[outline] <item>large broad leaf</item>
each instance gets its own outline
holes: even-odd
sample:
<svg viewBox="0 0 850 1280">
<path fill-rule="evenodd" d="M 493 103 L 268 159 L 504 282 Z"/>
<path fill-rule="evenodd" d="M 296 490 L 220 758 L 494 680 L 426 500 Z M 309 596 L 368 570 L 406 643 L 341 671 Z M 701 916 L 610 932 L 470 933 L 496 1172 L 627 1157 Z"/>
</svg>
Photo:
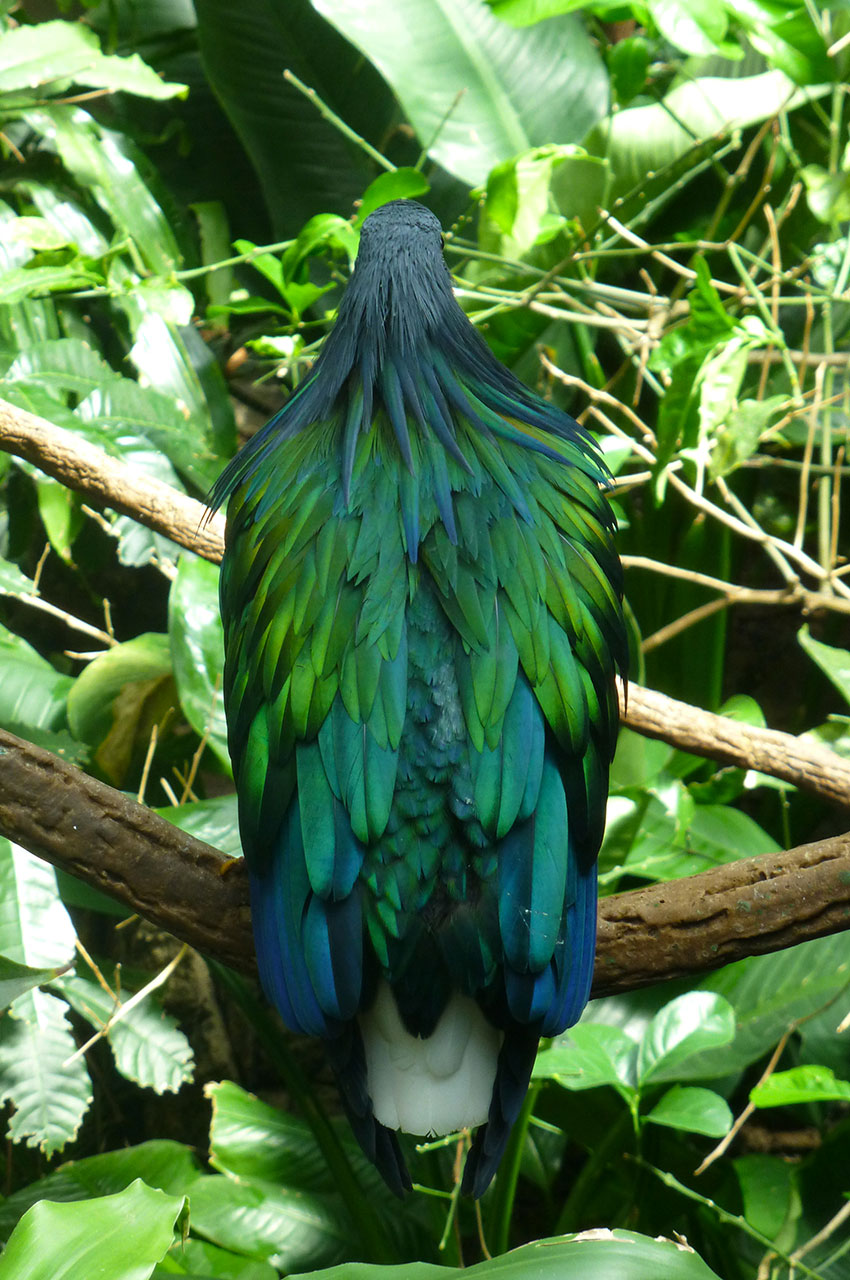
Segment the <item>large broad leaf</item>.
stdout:
<svg viewBox="0 0 850 1280">
<path fill-rule="evenodd" d="M 210 1140 L 212 1165 L 245 1185 L 268 1186 L 315 1194 L 317 1207 L 330 1208 L 337 1221 L 344 1223 L 348 1220 L 345 1204 L 337 1191 L 334 1176 L 305 1121 L 268 1105 L 230 1081 L 207 1085 L 206 1092 L 214 1104 Z M 426 1196 L 411 1197 L 400 1212 L 397 1202 L 343 1125 L 338 1135 L 358 1179 L 399 1256 L 422 1257 L 433 1253 L 433 1243 L 442 1230 L 440 1201 Z"/>
<path fill-rule="evenodd" d="M 732 1044 L 698 1054 L 687 1062 L 688 1079 L 720 1077 L 741 1070 L 768 1052 L 795 1021 L 822 1009 L 847 989 L 850 971 L 846 933 L 801 944 L 779 953 L 745 959 L 708 976 L 701 984 L 704 990 L 722 994 L 735 1010 L 736 1034 Z M 836 1026 L 846 1008 L 846 1003 L 835 1002 L 831 1012 Z"/>
<path fill-rule="evenodd" d="M 77 1204 L 64 1204 L 42 1201 L 33 1206 L 16 1227 L 0 1260 L 0 1280 L 79 1280 L 83 1277 L 108 1276 L 110 1280 L 147 1280 L 153 1267 L 162 1259 L 171 1245 L 176 1225 L 185 1212 L 185 1200 L 151 1188 L 138 1180 L 121 1193 Z"/>
<path fill-rule="evenodd" d="M 611 1085 L 624 1095 L 634 1095 L 637 1091 L 637 1074 L 636 1065 L 638 1046 L 633 1038 L 619 1029 L 601 1023 L 595 1024 L 591 1022 L 573 1027 L 567 1035 L 539 1052 L 533 1071 L 533 1079 L 552 1078 L 564 1087 L 574 1091 Z"/>
<path fill-rule="evenodd" d="M 182 1195 L 198 1174 L 197 1162 L 189 1148 L 177 1142 L 166 1140 L 155 1140 L 131 1147 L 66 1162 L 55 1171 L 15 1192 L 0 1204 L 0 1240 L 5 1241 L 24 1213 L 38 1201 L 73 1202 L 112 1194 L 124 1190 L 137 1179 L 171 1195 Z"/>
<path fill-rule="evenodd" d="M 399 0 L 390 7 L 380 0 L 316 0 L 316 8 L 374 63 L 394 89 L 420 141 L 444 168 L 469 184 L 483 181 L 491 167 L 539 144 L 580 142 L 590 128 L 604 116 L 608 105 L 608 77 L 600 57 L 579 19 L 569 14 L 537 27 L 516 30 L 499 21 L 483 0 Z"/>
<path fill-rule="evenodd" d="M 713 1280 L 718 1277 L 690 1247 L 672 1241 L 652 1239 L 632 1231 L 597 1229 L 578 1236 L 540 1240 L 463 1270 L 464 1280 L 620 1280 Z M 369 1280 L 446 1280 L 450 1269 L 459 1277 L 460 1270 L 422 1263 L 405 1263 L 396 1265 L 368 1268 Z M 364 1280 L 363 1264 L 349 1263 L 321 1272 L 312 1272 L 309 1280 Z M 308 1280 L 305 1275 L 290 1280 Z"/>
<path fill-rule="evenodd" d="M 266 1261 L 288 1272 L 298 1267 L 315 1267 L 344 1256 L 349 1249 L 352 1229 L 341 1214 L 338 1198 L 257 1180 L 238 1181 L 222 1176 L 202 1176 L 189 1188 L 193 1231 L 221 1246 Z"/>
<path fill-rule="evenodd" d="M 169 597 L 169 635 L 174 672 L 181 704 L 188 720 L 199 735 L 205 736 L 226 768 L 230 768 L 222 686 L 224 663 L 223 634 L 218 602 L 219 567 L 193 555 L 183 554 L 180 560 L 177 576 L 172 585 Z"/>
<path fill-rule="evenodd" d="M 76 736 L 98 748 L 96 758 L 103 769 L 117 782 L 121 779 L 129 766 L 133 752 L 142 738 L 146 741 L 150 731 L 149 721 L 155 722 L 160 700 L 171 690 L 171 660 L 167 637 L 154 633 L 147 633 L 110 649 L 96 658 L 77 679 L 70 694 L 68 705 L 69 721 Z"/>
<path fill-rule="evenodd" d="M 134 162 L 140 158 L 121 135 L 106 129 L 80 108 L 70 110 L 55 105 L 26 112 L 26 123 L 39 134 L 45 147 L 55 151 L 69 172 L 92 196 L 112 221 L 116 232 L 132 238 L 145 265 L 154 271 L 167 274 L 183 264 L 179 247 L 166 215 L 140 176 L 140 166 Z"/>
<path fill-rule="evenodd" d="M 182 1275 L 199 1280 L 279 1280 L 280 1272 L 271 1264 L 251 1259 L 202 1240 L 191 1238 L 175 1242 L 165 1262 L 152 1273 L 152 1280 L 171 1280 L 174 1275 Z"/>
<path fill-rule="evenodd" d="M 308 0 L 289 0 L 285 7 L 270 0 L 244 0 L 236 23 L 231 0 L 196 0 L 199 41 L 207 76 L 249 154 L 258 174 L 276 235 L 294 236 L 310 217 L 323 209 L 347 216 L 375 173 L 373 163 L 322 116 L 313 103 L 283 79 L 284 68 L 292 71 L 361 134 L 377 145 L 391 126 L 397 107 L 372 66 L 318 15 Z"/>
</svg>

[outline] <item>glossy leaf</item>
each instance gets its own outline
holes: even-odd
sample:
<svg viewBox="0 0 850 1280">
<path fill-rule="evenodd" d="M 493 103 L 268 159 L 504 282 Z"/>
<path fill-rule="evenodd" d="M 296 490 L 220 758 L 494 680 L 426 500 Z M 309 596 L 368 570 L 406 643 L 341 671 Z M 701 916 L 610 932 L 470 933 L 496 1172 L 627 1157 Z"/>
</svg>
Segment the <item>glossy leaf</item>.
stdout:
<svg viewBox="0 0 850 1280">
<path fill-rule="evenodd" d="M 467 1280 L 647 1280 L 662 1276 L 668 1280 L 717 1280 L 716 1275 L 690 1247 L 667 1240 L 654 1240 L 631 1231 L 596 1229 L 577 1236 L 542 1239 L 481 1263 L 459 1270 L 421 1263 L 411 1263 L 369 1268 L 369 1280 L 446 1280 L 450 1272 Z M 311 1272 L 311 1280 L 363 1280 L 363 1264 L 349 1263 L 320 1272 Z M 305 1275 L 291 1280 L 307 1280 Z"/>
<path fill-rule="evenodd" d="M 67 1203 L 108 1195 L 124 1190 L 137 1179 L 152 1187 L 173 1195 L 182 1195 L 186 1187 L 198 1177 L 197 1161 L 189 1147 L 171 1140 L 154 1140 L 137 1145 L 65 1162 L 56 1170 L 16 1191 L 0 1204 L 0 1239 L 5 1241 L 18 1221 L 29 1208 L 40 1200 Z"/>
<path fill-rule="evenodd" d="M 0 625 L 0 661 L 3 671 L 3 679 L 0 683 L 0 724 L 13 731 L 26 732 L 30 729 L 60 729 L 66 724 L 67 697 L 74 683 L 72 678 L 58 672 L 34 649 L 24 640 Z"/>
<path fill-rule="evenodd" d="M 180 805 L 163 807 L 155 810 L 158 814 L 193 836 L 211 845 L 229 857 L 235 858 L 243 856 L 238 825 L 237 799 L 234 793 Z"/>
<path fill-rule="evenodd" d="M 534 1065 L 533 1078 L 552 1078 L 567 1089 L 578 1090 L 607 1085 L 633 1093 L 637 1091 L 636 1065 L 638 1046 L 632 1037 L 615 1027 L 587 1021 L 571 1029 L 568 1034 L 540 1052 Z"/>
<path fill-rule="evenodd" d="M 69 722 L 76 736 L 98 748 L 97 759 L 114 779 L 122 777 L 128 766 L 139 732 L 144 730 L 150 702 L 171 677 L 171 657 L 166 635 L 147 633 L 108 650 L 89 664 L 74 684 L 68 703 Z"/>
<path fill-rule="evenodd" d="M 723 998 L 708 992 L 690 992 L 675 999 L 663 1007 L 650 1023 L 639 1049 L 637 1068 L 640 1085 L 682 1078 L 681 1070 L 690 1057 L 706 1049 L 729 1044 L 735 1037 L 735 1015 L 731 1005 Z"/>
<path fill-rule="evenodd" d="M 351 1228 L 340 1218 L 338 1198 L 258 1180 L 238 1181 L 222 1176 L 203 1176 L 189 1187 L 193 1231 L 221 1247 L 269 1262 L 288 1272 L 298 1268 L 319 1266 L 344 1255 L 350 1239 Z"/>
<path fill-rule="evenodd" d="M 753 1088 L 750 1093 L 750 1102 L 759 1109 L 777 1106 L 798 1105 L 835 1101 L 850 1102 L 850 1082 L 838 1079 L 830 1068 L 819 1065 L 803 1065 L 784 1071 L 772 1073 L 767 1079 Z"/>
<path fill-rule="evenodd" d="M 799 1168 L 783 1158 L 757 1153 L 740 1156 L 732 1162 L 744 1202 L 744 1215 L 752 1226 L 784 1249 L 792 1249 L 801 1207 L 799 1189 Z"/>
<path fill-rule="evenodd" d="M 121 1193 L 76 1204 L 62 1204 L 43 1201 L 33 1206 L 16 1227 L 0 1260 L 0 1280 L 77 1280 L 81 1277 L 108 1276 L 110 1280 L 147 1280 L 154 1265 L 162 1259 L 171 1244 L 175 1227 L 185 1211 L 185 1200 L 148 1187 L 138 1180 Z"/>
<path fill-rule="evenodd" d="M 694 1086 L 675 1085 L 665 1093 L 659 1101 L 645 1117 L 647 1121 L 667 1127 L 717 1138 L 724 1136 L 731 1128 L 733 1117 L 728 1104 L 720 1095 L 711 1090 Z"/>
<path fill-rule="evenodd" d="M 827 1006 L 847 986 L 850 970 L 846 935 L 839 935 L 805 943 L 776 954 L 745 959 L 706 977 L 701 984 L 703 991 L 721 994 L 734 1008 L 737 1029 L 734 1042 L 719 1049 L 708 1049 L 687 1063 L 689 1079 L 721 1077 L 742 1069 L 770 1051 L 793 1022 Z M 838 1004 L 833 1008 L 834 1026 L 841 1018 L 842 1006 Z"/>
<path fill-rule="evenodd" d="M 58 968 L 36 968 L 21 964 L 0 954 L 0 1012 L 5 1011 L 17 997 L 47 982 L 56 976 Z"/>
<path fill-rule="evenodd" d="M 808 626 L 803 626 L 798 633 L 798 640 L 801 646 L 827 677 L 842 696 L 846 704 L 850 705 L 850 650 L 834 647 L 817 640 L 811 636 Z"/>
<path fill-rule="evenodd" d="M 702 77 L 681 82 L 659 103 L 633 106 L 621 111 L 598 126 L 585 142 L 595 154 L 606 156 L 611 167 L 616 193 L 640 188 L 646 183 L 648 173 L 657 173 L 692 151 L 696 141 L 712 139 L 734 128 L 753 124 L 800 104 L 805 99 L 802 91 L 795 92 L 793 83 L 778 69 L 740 78 Z M 827 85 L 806 91 L 818 95 L 827 92 Z"/>
</svg>

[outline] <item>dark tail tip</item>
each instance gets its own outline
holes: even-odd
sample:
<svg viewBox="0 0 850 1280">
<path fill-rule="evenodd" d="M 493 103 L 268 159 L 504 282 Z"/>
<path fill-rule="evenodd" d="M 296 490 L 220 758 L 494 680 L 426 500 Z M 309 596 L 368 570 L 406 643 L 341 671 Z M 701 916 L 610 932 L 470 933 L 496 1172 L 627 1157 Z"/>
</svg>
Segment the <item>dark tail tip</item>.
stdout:
<svg viewBox="0 0 850 1280">
<path fill-rule="evenodd" d="M 462 1194 L 479 1199 L 487 1189 L 503 1157 L 512 1128 L 522 1107 L 527 1090 L 537 1050 L 539 1035 L 524 1029 L 505 1032 L 505 1039 L 499 1057 L 495 1084 L 487 1123 L 478 1129 L 466 1161 L 461 1188 Z"/>
</svg>

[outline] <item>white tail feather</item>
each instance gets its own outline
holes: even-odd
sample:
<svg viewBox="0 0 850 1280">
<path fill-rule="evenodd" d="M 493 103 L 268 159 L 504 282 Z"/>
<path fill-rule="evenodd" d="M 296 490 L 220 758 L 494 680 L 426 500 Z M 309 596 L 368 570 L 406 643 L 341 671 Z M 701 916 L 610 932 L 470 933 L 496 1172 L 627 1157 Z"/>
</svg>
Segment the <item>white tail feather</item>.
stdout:
<svg viewBox="0 0 850 1280">
<path fill-rule="evenodd" d="M 442 1135 L 478 1125 L 487 1120 L 503 1033 L 489 1024 L 474 1000 L 456 993 L 450 999 L 432 1035 L 426 1039 L 411 1035 L 403 1026 L 390 986 L 382 981 L 373 1006 L 359 1018 L 365 1051 L 368 1086 L 376 1119 L 389 1128 L 419 1135 Z"/>
</svg>

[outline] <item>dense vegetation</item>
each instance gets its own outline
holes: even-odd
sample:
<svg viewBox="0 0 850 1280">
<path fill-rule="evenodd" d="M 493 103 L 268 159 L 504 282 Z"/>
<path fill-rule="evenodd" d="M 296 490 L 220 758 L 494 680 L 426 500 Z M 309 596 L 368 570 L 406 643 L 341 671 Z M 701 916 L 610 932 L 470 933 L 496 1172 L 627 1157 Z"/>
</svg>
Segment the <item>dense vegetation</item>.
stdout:
<svg viewBox="0 0 850 1280">
<path fill-rule="evenodd" d="M 850 305 L 850 12 L 844 0 L 657 0 L 579 5 L 562 0 L 242 0 L 108 0 L 53 6 L 0 1 L 0 397 L 201 499 L 229 456 L 298 383 L 328 328 L 367 212 L 398 195 L 420 197 L 442 218 L 459 298 L 502 360 L 597 431 L 616 482 L 636 682 L 725 715 L 810 736 L 850 756 L 850 592 L 841 519 L 847 472 Z M 543 1048 L 509 1159 L 479 1209 L 454 1195 L 455 1141 L 410 1151 L 419 1191 L 398 1205 L 351 1142 L 312 1046 L 293 1045 L 270 1020 L 252 986 L 146 926 L 114 903 L 0 838 L 0 1098 L 7 1103 L 9 1162 L 0 1210 L 0 1278 L 193 1276 L 259 1280 L 353 1262 L 479 1264 L 486 1274 L 742 1279 L 850 1276 L 850 1039 L 841 1029 L 850 987 L 846 934 L 740 962 L 703 979 L 597 1001 L 565 1040 Z M 125 515 L 97 509 L 31 465 L 0 451 L 0 724 L 141 800 L 230 855 L 240 850 L 221 707 L 217 569 Z M 770 776 L 719 765 L 623 730 L 599 872 L 604 893 L 675 878 L 841 831 L 842 814 Z M 605 1227 L 615 1235 L 571 1241 L 571 1233 Z"/>
</svg>

